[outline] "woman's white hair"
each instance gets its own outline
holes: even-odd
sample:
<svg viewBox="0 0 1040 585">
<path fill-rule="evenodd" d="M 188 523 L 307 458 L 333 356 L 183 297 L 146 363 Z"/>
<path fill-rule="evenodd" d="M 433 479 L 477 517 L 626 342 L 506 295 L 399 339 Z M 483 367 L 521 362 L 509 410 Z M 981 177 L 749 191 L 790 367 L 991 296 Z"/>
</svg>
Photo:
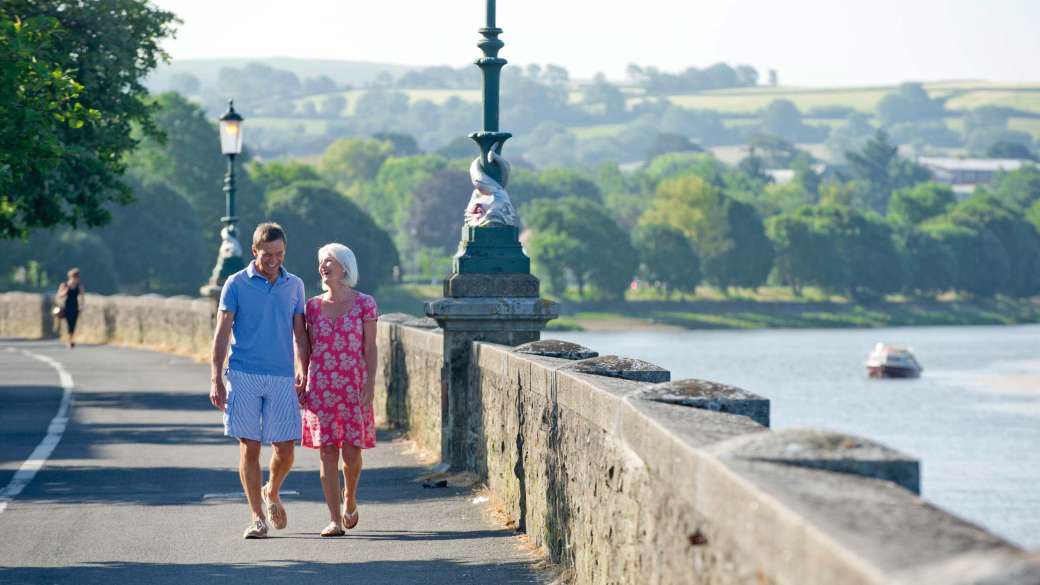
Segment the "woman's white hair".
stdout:
<svg viewBox="0 0 1040 585">
<path fill-rule="evenodd" d="M 321 247 L 318 251 L 318 259 L 319 263 L 326 257 L 331 257 L 344 269 L 345 273 L 343 283 L 351 287 L 356 286 L 358 279 L 358 269 L 355 255 L 349 247 L 339 243 L 330 243 Z M 322 283 L 322 290 L 329 290 L 326 284 Z"/>
</svg>

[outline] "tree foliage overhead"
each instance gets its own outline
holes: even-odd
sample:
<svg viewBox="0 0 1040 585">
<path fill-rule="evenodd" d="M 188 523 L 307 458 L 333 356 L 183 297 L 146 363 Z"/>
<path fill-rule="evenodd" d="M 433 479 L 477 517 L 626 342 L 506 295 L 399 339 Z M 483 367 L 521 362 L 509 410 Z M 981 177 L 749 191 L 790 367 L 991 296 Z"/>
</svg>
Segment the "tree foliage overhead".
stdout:
<svg viewBox="0 0 1040 585">
<path fill-rule="evenodd" d="M 166 56 L 158 42 L 172 34 L 175 16 L 141 0 L 6 0 L 1 7 L 0 74 L 6 87 L 18 87 L 20 91 L 3 93 L 0 103 L 12 146 L 3 156 L 11 159 L 0 163 L 0 237 L 22 236 L 30 229 L 61 224 L 99 226 L 109 220 L 108 202 L 127 203 L 131 198 L 129 188 L 119 180 L 125 169 L 124 155 L 135 146 L 131 125 L 140 124 L 148 133 L 155 130 L 150 118 L 154 108 L 142 99 L 148 94 L 140 80 Z"/>
</svg>

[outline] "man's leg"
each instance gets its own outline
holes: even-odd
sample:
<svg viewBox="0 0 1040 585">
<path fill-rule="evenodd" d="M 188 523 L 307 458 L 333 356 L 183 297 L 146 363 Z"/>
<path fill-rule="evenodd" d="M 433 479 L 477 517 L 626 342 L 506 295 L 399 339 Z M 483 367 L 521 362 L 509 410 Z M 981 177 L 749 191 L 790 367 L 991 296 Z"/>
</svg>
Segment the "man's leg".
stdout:
<svg viewBox="0 0 1040 585">
<path fill-rule="evenodd" d="M 272 521 L 275 527 L 280 529 L 285 527 L 287 520 L 284 509 L 280 501 L 280 490 L 294 462 L 294 443 L 300 440 L 302 435 L 302 424 L 298 400 L 294 387 L 294 379 L 290 377 L 267 376 L 265 397 L 262 407 L 262 427 L 264 441 L 272 443 L 273 451 L 269 466 L 269 480 L 264 490 L 264 494 L 271 506 Z"/>
<path fill-rule="evenodd" d="M 264 518 L 260 493 L 262 472 L 260 466 L 260 458 L 261 446 L 260 442 L 248 439 L 240 439 L 240 457 L 239 468 L 240 478 L 253 518 Z"/>
<path fill-rule="evenodd" d="M 273 501 L 280 501 L 279 492 L 283 482 L 289 473 L 294 462 L 294 441 L 291 440 L 273 443 L 273 452 L 270 460 L 269 469 L 269 485 L 268 496 Z"/>
</svg>

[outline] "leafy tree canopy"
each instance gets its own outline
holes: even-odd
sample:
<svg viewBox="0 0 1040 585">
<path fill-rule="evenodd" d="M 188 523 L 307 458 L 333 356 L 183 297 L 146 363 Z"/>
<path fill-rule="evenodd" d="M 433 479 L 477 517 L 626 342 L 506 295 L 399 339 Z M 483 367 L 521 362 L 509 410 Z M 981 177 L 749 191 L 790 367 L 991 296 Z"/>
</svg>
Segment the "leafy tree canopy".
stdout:
<svg viewBox="0 0 1040 585">
<path fill-rule="evenodd" d="M 0 84 L 18 91 L 2 91 L 0 110 L 4 122 L 0 137 L 9 145 L 0 156 L 0 237 L 24 236 L 30 228 L 66 225 L 100 226 L 109 220 L 108 202 L 127 203 L 131 199 L 129 188 L 119 180 L 125 169 L 124 157 L 135 145 L 130 126 L 138 123 L 148 132 L 155 132 L 150 118 L 154 108 L 141 99 L 148 94 L 141 81 L 166 55 L 159 46 L 160 40 L 171 35 L 175 16 L 141 0 L 6 0 L 0 10 Z"/>
</svg>

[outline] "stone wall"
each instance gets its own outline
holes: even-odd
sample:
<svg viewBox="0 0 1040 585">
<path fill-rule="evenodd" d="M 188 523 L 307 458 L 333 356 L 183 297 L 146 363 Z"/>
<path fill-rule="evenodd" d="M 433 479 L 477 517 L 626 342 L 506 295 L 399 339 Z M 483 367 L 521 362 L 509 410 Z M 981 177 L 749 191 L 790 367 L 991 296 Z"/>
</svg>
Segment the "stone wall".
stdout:
<svg viewBox="0 0 1040 585">
<path fill-rule="evenodd" d="M 106 343 L 155 349 L 208 360 L 211 348 L 213 332 L 214 304 L 208 300 L 185 297 L 166 298 L 154 295 L 134 296 L 88 294 L 77 325 L 77 341 L 85 343 Z M 49 295 L 10 292 L 0 294 L 0 336 L 37 339 L 57 337 L 61 326 L 51 316 L 52 299 Z"/>
<path fill-rule="evenodd" d="M 375 411 L 378 424 L 383 427 L 402 430 L 425 451 L 441 454 L 441 439 L 443 336 L 435 322 L 402 314 L 390 314 L 380 316 L 377 333 L 377 346 L 379 361 L 376 373 Z"/>
<path fill-rule="evenodd" d="M 769 431 L 764 399 L 731 387 L 695 380 L 659 384 L 625 379 L 663 379 L 668 374 L 651 365 L 613 356 L 575 361 L 518 353 L 509 347 L 477 343 L 474 381 L 481 396 L 483 472 L 493 497 L 525 533 L 556 562 L 573 568 L 576 583 L 847 584 L 888 583 L 983 583 L 1026 583 L 1040 575 L 1040 561 L 981 529 L 919 499 L 919 463 L 866 439 L 819 431 Z M 977 573 L 965 581 L 965 566 Z"/>
</svg>

